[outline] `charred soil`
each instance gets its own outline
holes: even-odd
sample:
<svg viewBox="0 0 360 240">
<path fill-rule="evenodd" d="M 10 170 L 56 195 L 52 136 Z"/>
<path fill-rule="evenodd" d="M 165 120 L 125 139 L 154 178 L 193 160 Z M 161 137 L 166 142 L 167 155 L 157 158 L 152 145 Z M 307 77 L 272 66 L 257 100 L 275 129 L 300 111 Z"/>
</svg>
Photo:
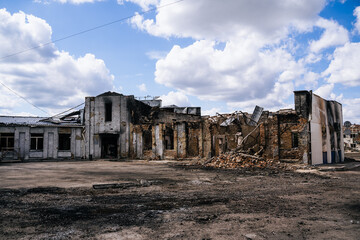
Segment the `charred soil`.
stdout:
<svg viewBox="0 0 360 240">
<path fill-rule="evenodd" d="M 104 184 L 109 183 L 108 188 L 94 189 L 92 185 L 82 186 L 62 185 L 58 182 L 32 187 L 21 187 L 21 183 L 10 188 L 3 186 L 0 190 L 0 239 L 66 239 L 73 238 L 96 239 L 357 239 L 360 234 L 360 174 L 359 169 L 337 172 L 326 172 L 326 174 L 298 173 L 293 171 L 217 169 L 189 166 L 171 162 L 146 163 L 112 162 L 117 166 L 121 166 L 118 174 L 114 174 L 110 179 L 102 180 Z M 46 163 L 49 171 L 56 171 L 59 167 L 50 168 L 58 163 Z M 144 174 L 146 170 L 155 172 L 151 175 Z M 22 164 L 14 164 L 5 168 L 17 167 Z M 98 169 L 105 174 L 111 174 L 106 170 Z M 6 178 L 3 171 L 1 178 Z M 92 172 L 88 169 L 90 176 Z"/>
</svg>

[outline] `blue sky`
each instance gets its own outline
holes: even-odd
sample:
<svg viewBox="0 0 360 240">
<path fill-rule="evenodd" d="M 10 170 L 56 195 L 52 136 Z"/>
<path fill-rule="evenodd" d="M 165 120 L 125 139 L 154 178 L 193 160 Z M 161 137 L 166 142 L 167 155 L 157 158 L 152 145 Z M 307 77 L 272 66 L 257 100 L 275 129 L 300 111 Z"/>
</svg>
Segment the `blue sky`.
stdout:
<svg viewBox="0 0 360 240">
<path fill-rule="evenodd" d="M 360 1 L 316 0 L 293 1 L 279 0 L 254 1 L 246 0 L 186 0 L 182 1 L 170 0 L 60 0 L 9 1 L 0 0 L 0 82 L 52 115 L 83 102 L 85 96 L 94 96 L 106 91 L 114 91 L 138 97 L 151 96 L 161 96 L 165 105 L 169 104 L 201 106 L 204 114 L 239 110 L 251 112 L 256 104 L 273 111 L 282 108 L 293 108 L 293 90 L 312 90 L 324 98 L 340 101 L 343 105 L 344 120 L 360 123 L 360 66 Z M 46 115 L 39 110 L 13 94 L 10 90 L 0 84 L 0 115 Z M 134 15 L 135 17 L 11 57 L 1 58 L 14 53 L 77 33 L 97 26 Z M 158 10 L 141 15 L 137 13 L 160 6 Z M 167 7 L 160 7 L 174 2 L 178 2 Z"/>
</svg>

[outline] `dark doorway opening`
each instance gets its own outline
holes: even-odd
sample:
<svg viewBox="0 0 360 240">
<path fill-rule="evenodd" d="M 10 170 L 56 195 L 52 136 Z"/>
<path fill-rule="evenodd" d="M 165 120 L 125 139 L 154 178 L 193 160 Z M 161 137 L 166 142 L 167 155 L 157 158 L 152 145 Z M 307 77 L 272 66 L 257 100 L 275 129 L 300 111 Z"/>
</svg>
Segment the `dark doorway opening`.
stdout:
<svg viewBox="0 0 360 240">
<path fill-rule="evenodd" d="M 174 132 L 172 128 L 166 127 L 164 131 L 164 139 L 165 149 L 168 150 L 173 150 L 174 148 Z"/>
<path fill-rule="evenodd" d="M 104 158 L 117 158 L 118 156 L 118 141 L 119 135 L 117 134 L 104 134 L 102 135 L 101 136 L 101 157 Z"/>
<path fill-rule="evenodd" d="M 188 157 L 195 157 L 199 156 L 199 132 L 196 131 L 196 129 L 191 129 L 187 128 L 187 153 Z"/>
<path fill-rule="evenodd" d="M 152 150 L 152 129 L 150 126 L 149 129 L 143 131 L 143 141 L 144 147 L 143 145 L 144 150 Z"/>
</svg>

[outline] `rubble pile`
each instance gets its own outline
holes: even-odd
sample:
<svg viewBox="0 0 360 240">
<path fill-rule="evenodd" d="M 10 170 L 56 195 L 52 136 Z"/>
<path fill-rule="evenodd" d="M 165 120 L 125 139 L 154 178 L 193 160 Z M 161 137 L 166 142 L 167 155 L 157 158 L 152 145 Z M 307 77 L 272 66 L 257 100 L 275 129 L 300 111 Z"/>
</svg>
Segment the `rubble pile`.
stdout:
<svg viewBox="0 0 360 240">
<path fill-rule="evenodd" d="M 265 159 L 265 158 L 240 152 L 228 152 L 216 157 L 213 157 L 202 163 L 202 165 L 207 167 L 222 168 L 233 168 L 262 169 L 266 169 L 281 168 L 279 161 L 272 159 Z"/>
</svg>

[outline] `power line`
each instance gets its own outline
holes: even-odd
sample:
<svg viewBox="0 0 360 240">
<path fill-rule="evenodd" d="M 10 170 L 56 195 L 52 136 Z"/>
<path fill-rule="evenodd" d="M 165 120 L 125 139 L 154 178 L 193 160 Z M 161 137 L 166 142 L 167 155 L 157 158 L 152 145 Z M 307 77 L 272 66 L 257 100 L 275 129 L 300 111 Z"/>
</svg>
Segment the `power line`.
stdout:
<svg viewBox="0 0 360 240">
<path fill-rule="evenodd" d="M 0 82 L 1 86 L 2 85 L 13 93 L 17 96 L 21 98 L 31 105 L 40 110 L 48 115 L 51 115 L 46 111 L 44 110 L 32 103 L 24 97 L 20 95 L 9 87 L 4 84 L 5 83 Z"/>
<path fill-rule="evenodd" d="M 78 107 L 85 104 L 85 103 L 85 102 L 78 105 L 67 110 L 55 115 L 51 116 L 51 118 L 58 116 L 65 113 Z"/>
<path fill-rule="evenodd" d="M 124 21 L 133 17 L 137 15 L 135 14 L 110 22 L 91 28 L 72 34 L 55 40 L 26 49 L 18 52 L 1 57 L 0 56 L 0 60 L 1 60 L 14 56 L 33 50 L 42 47 L 49 45 L 53 43 L 68 39 L 69 38 L 89 32 L 116 23 Z M 9 87 L 4 84 L 4 83 L 0 82 L 1 86 L 2 85 L 14 94 L 28 103 L 36 108 L 49 115 L 51 115 L 49 113 L 32 103 L 24 97 L 20 95 Z M 176 4 L 186 0 L 180 0 L 167 4 L 162 5 L 157 7 L 151 8 L 148 10 L 138 13 L 139 15 L 143 15 L 147 13 Z M 83 103 L 79 105 L 66 111 L 59 114 L 52 116 L 54 117 L 59 115 L 84 104 L 85 103 Z"/>
<path fill-rule="evenodd" d="M 137 15 L 135 14 L 110 22 L 91 28 L 72 34 L 55 40 L 29 48 L 18 52 L 1 57 L 0 56 L 0 60 L 14 56 L 42 47 L 70 38 L 92 31 L 96 30 L 97 29 L 102 28 L 109 25 L 127 20 Z M 155 11 L 155 10 L 167 7 L 186 0 L 179 0 L 174 2 L 156 7 L 151 8 L 148 10 L 138 13 L 138 15 L 143 15 L 149 12 Z"/>
</svg>

